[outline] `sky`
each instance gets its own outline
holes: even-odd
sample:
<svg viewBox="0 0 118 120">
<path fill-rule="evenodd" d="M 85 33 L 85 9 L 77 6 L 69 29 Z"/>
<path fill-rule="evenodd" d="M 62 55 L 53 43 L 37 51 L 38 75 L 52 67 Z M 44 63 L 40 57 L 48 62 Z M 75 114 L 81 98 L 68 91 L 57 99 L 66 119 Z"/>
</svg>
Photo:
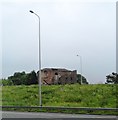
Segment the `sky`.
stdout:
<svg viewBox="0 0 118 120">
<path fill-rule="evenodd" d="M 91 2 L 86 1 L 82 2 L 78 0 L 64 0 L 66 1 L 58 0 L 38 0 L 31 0 L 17 1 L 13 0 L 10 2 L 7 0 L 1 2 L 1 8 L 0 16 L 1 14 L 0 22 L 1 30 L 0 28 L 1 38 L 1 46 L 0 54 L 2 54 L 2 58 L 0 62 L 2 66 L 2 79 L 12 75 L 16 72 L 23 72 L 21 71 L 30 72 L 33 70 L 38 71 L 38 62 L 39 48 L 38 44 L 39 40 L 38 37 L 39 33 L 38 29 L 39 27 L 39 23 L 38 19 L 35 15 L 30 13 L 29 10 L 32 10 L 40 16 L 40 31 L 41 51 L 41 68 L 65 68 L 71 70 L 75 70 L 79 73 L 81 72 L 80 63 L 80 57 L 76 55 L 80 55 L 82 59 L 82 75 L 86 78 L 88 82 L 92 84 L 99 83 L 105 83 L 106 79 L 106 75 L 110 74 L 116 71 L 116 5 L 115 1 L 103 1 Z"/>
</svg>

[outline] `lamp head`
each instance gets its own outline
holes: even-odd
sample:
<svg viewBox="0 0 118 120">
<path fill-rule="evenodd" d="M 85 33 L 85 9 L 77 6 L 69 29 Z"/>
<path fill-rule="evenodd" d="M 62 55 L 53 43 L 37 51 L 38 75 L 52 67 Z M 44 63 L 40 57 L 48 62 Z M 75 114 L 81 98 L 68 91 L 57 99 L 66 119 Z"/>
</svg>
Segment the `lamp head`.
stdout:
<svg viewBox="0 0 118 120">
<path fill-rule="evenodd" d="M 29 12 L 34 13 L 31 9 Z"/>
</svg>

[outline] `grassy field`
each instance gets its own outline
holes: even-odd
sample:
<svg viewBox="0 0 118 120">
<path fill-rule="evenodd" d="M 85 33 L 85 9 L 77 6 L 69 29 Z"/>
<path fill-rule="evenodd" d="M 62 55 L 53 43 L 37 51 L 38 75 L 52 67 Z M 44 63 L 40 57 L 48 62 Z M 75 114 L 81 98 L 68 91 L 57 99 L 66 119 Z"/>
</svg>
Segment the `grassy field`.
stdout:
<svg viewBox="0 0 118 120">
<path fill-rule="evenodd" d="M 71 85 L 56 85 L 46 86 L 42 86 L 42 105 L 45 106 L 56 106 L 75 107 L 95 107 L 112 108 L 116 108 L 117 104 L 117 95 L 116 86 L 118 85 L 98 84 L 100 85 L 84 85 L 75 84 Z M 39 106 L 38 86 L 39 85 L 32 85 L 30 86 L 3 86 L 2 89 L 2 105 L 9 106 Z"/>
</svg>

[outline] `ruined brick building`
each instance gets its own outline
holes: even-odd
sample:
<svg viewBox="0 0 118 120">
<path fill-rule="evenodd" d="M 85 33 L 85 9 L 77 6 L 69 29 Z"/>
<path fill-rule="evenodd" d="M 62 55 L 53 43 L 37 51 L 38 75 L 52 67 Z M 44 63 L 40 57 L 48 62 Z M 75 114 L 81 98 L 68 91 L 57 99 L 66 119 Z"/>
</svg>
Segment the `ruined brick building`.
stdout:
<svg viewBox="0 0 118 120">
<path fill-rule="evenodd" d="M 77 71 L 76 70 L 72 71 L 66 69 L 62 69 L 48 68 L 44 68 L 46 69 L 42 69 L 41 72 L 41 76 L 42 84 L 52 85 L 53 84 L 70 84 L 77 83 Z"/>
</svg>

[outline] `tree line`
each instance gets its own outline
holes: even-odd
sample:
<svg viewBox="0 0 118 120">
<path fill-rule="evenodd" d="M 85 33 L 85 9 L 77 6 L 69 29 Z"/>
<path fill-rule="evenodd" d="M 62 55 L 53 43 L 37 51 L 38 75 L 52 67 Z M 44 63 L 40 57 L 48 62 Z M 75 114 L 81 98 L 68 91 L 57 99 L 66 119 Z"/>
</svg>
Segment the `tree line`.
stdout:
<svg viewBox="0 0 118 120">
<path fill-rule="evenodd" d="M 6 79 L 2 79 L 2 85 L 4 86 L 9 85 L 7 86 L 14 85 L 27 85 L 38 84 L 38 76 L 37 74 L 34 70 L 29 73 L 23 72 L 25 71 L 21 72 L 16 72 L 12 75 L 14 76 L 10 76 Z M 110 84 L 108 83 L 112 84 L 110 83 L 114 84 L 118 84 L 118 73 L 112 72 L 112 74 L 106 75 L 106 80 L 105 84 Z M 81 74 L 77 74 L 77 83 L 81 84 Z M 83 75 L 82 78 L 82 84 L 89 84 L 87 80 Z"/>
<path fill-rule="evenodd" d="M 2 85 L 4 86 L 9 85 L 7 86 L 14 85 L 27 85 L 38 84 L 38 75 L 37 74 L 34 70 L 29 73 L 23 72 L 25 71 L 21 72 L 16 72 L 11 76 L 10 76 L 6 79 L 2 79 Z M 81 74 L 77 74 L 77 83 L 81 84 Z M 85 84 L 89 84 L 84 76 L 82 76 L 82 83 Z"/>
<path fill-rule="evenodd" d="M 24 71 L 22 72 L 15 72 L 13 76 L 9 76 L 8 79 L 3 79 L 2 82 L 3 86 L 8 85 L 27 85 L 38 84 L 38 78 L 36 73 L 34 70 L 29 73 L 25 73 Z"/>
</svg>

